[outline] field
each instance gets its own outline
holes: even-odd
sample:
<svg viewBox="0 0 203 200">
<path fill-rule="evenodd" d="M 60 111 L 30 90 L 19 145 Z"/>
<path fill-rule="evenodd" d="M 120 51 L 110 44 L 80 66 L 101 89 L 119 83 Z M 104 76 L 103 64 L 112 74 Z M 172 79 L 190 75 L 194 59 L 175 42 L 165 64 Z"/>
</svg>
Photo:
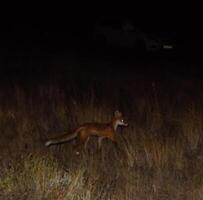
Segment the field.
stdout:
<svg viewBox="0 0 203 200">
<path fill-rule="evenodd" d="M 45 53 L 36 49 L 30 50 L 1 52 L 0 62 L 1 66 L 0 105 L 0 199 L 27 199 L 31 200 L 44 199 L 77 200 L 81 199 L 88 200 L 130 200 L 142 200 L 146 199 L 163 200 L 171 199 L 176 200 L 198 200 L 203 198 L 203 84 L 202 80 L 187 76 L 191 73 L 185 74 L 185 69 L 189 70 L 191 64 L 184 64 L 177 61 L 143 62 L 126 63 L 121 60 L 116 62 L 80 56 L 74 53 L 63 51 L 59 53 L 53 52 Z M 84 152 L 82 146 L 80 156 L 75 154 L 73 142 L 47 148 L 43 145 L 47 138 L 70 132 L 76 127 L 85 122 L 109 122 L 115 110 L 120 110 L 128 122 L 130 127 L 119 129 L 116 137 L 119 149 L 114 146 L 111 141 L 105 140 L 100 151 L 97 147 L 97 138 L 92 138 L 88 145 L 88 152 Z"/>
</svg>

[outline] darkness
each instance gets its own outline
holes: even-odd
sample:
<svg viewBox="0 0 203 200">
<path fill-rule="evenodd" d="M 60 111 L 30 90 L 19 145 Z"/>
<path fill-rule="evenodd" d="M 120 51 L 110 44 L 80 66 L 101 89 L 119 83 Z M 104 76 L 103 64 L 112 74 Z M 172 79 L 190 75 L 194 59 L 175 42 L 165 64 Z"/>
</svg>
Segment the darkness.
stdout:
<svg viewBox="0 0 203 200">
<path fill-rule="evenodd" d="M 200 29 L 200 24 L 197 19 L 190 17 L 186 19 L 183 15 L 180 19 L 178 15 L 170 16 L 168 14 L 162 15 L 139 18 L 132 14 L 120 16 L 115 14 L 108 15 L 94 14 L 96 15 L 88 16 L 84 15 L 64 18 L 45 17 L 39 19 L 13 18 L 1 23 L 0 44 L 1 42 L 1 71 L 4 72 L 10 70 L 6 62 L 17 52 L 23 52 L 28 54 L 32 54 L 33 50 L 40 52 L 45 55 L 51 52 L 53 54 L 64 54 L 64 52 L 71 52 L 76 55 L 77 55 L 80 62 L 87 62 L 92 59 L 107 60 L 114 63 L 123 63 L 127 71 L 129 65 L 132 69 L 133 64 L 138 63 L 144 64 L 147 63 L 151 71 L 155 70 L 156 63 L 176 63 L 171 65 L 168 70 L 177 71 L 179 75 L 187 76 L 195 78 L 202 78 L 201 44 L 203 40 Z M 105 47 L 100 45 L 93 40 L 92 40 L 94 32 L 95 24 L 102 19 L 106 19 L 110 21 L 113 19 L 128 19 L 132 21 L 135 27 L 148 34 L 161 35 L 172 35 L 173 42 L 175 48 L 169 53 L 158 52 L 154 53 L 141 53 L 138 51 L 122 49 L 105 44 Z M 156 74 L 162 75 L 160 70 L 156 68 Z M 18 70 L 26 70 L 21 65 Z"/>
</svg>

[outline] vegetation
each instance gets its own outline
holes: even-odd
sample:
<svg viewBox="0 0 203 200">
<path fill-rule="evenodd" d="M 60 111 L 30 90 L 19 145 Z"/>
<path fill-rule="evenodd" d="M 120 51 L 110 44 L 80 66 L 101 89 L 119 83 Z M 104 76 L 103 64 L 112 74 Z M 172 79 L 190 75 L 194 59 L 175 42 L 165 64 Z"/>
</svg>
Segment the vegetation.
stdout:
<svg viewBox="0 0 203 200">
<path fill-rule="evenodd" d="M 155 79 L 142 80 L 130 78 L 125 78 L 123 72 L 113 75 L 110 70 L 105 72 L 107 74 L 83 72 L 79 74 L 76 68 L 72 71 L 67 70 L 59 75 L 46 72 L 47 79 L 37 78 L 24 82 L 17 80 L 1 86 L 0 101 L 0 199 L 61 199 L 83 200 L 99 199 L 125 200 L 132 199 L 158 199 L 197 200 L 203 198 L 203 142 L 202 138 L 203 126 L 203 97 L 201 81 L 187 80 L 163 80 L 159 81 Z M 69 132 L 80 124 L 91 121 L 104 122 L 109 121 L 113 113 L 117 109 L 121 110 L 129 123 L 129 127 L 118 131 L 117 138 L 119 149 L 113 146 L 111 141 L 104 140 L 102 150 L 98 151 L 96 138 L 92 138 L 88 144 L 88 152 L 83 152 L 82 147 L 80 156 L 75 154 L 73 142 L 47 148 L 43 144 L 47 138 Z M 100 68 L 104 66 L 100 62 Z"/>
</svg>

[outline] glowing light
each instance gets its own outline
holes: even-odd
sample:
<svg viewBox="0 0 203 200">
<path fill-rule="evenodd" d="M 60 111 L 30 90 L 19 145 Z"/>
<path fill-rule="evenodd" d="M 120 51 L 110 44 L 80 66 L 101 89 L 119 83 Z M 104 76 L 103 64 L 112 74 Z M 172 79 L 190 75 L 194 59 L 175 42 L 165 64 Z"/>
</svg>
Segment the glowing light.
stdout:
<svg viewBox="0 0 203 200">
<path fill-rule="evenodd" d="M 171 45 L 163 45 L 163 48 L 166 49 L 173 49 L 173 46 Z"/>
</svg>

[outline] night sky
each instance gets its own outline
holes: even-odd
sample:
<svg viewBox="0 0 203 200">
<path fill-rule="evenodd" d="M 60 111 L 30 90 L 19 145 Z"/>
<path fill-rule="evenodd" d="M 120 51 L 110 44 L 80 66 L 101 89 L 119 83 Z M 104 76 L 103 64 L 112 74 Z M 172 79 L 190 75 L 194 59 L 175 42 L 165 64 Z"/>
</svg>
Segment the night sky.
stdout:
<svg viewBox="0 0 203 200">
<path fill-rule="evenodd" d="M 1 42 L 5 39 L 9 40 L 16 39 L 20 37 L 25 39 L 39 39 L 43 40 L 46 39 L 46 34 L 55 32 L 59 34 L 69 34 L 73 36 L 79 36 L 84 35 L 91 31 L 95 23 L 98 19 L 105 18 L 127 18 L 133 21 L 135 25 L 144 31 L 149 32 L 157 33 L 162 32 L 171 32 L 175 34 L 178 40 L 183 42 L 185 44 L 193 45 L 199 48 L 198 41 L 202 42 L 203 38 L 201 36 L 201 19 L 197 17 L 192 16 L 188 13 L 187 15 L 181 12 L 176 14 L 171 11 L 171 13 L 166 11 L 166 13 L 158 14 L 154 15 L 153 12 L 148 13 L 136 14 L 132 13 L 124 14 L 120 15 L 115 13 L 113 14 L 102 14 L 100 13 L 89 15 L 82 13 L 79 15 L 68 15 L 64 14 L 60 16 L 61 15 L 56 14 L 48 15 L 38 15 L 30 17 L 22 16 L 23 17 L 15 16 L 8 16 L 5 20 L 1 20 L 1 35 L 5 37 L 1 37 Z"/>
<path fill-rule="evenodd" d="M 123 12 L 122 15 L 117 13 L 103 14 L 105 13 L 96 12 L 93 14 L 79 13 L 72 15 L 65 13 L 61 15 L 56 13 L 51 15 L 46 14 L 42 17 L 42 13 L 31 16 L 33 17 L 19 16 L 11 16 L 4 20 L 2 20 L 1 27 L 1 48 L 31 48 L 35 47 L 44 48 L 55 48 L 57 50 L 61 48 L 68 48 L 81 49 L 85 47 L 85 52 L 89 52 L 88 45 L 91 43 L 89 39 L 92 32 L 93 32 L 95 24 L 99 19 L 106 18 L 126 18 L 131 20 L 135 26 L 147 33 L 152 33 L 156 34 L 163 33 L 173 34 L 175 39 L 176 49 L 173 56 L 184 62 L 201 63 L 202 61 L 201 54 L 202 50 L 201 46 L 203 39 L 201 32 L 201 19 L 197 16 L 192 15 L 186 11 L 179 13 L 172 10 L 154 14 L 155 10 L 151 10 L 150 12 L 145 11 L 144 13 L 139 14 L 135 12 Z M 201 72 L 201 65 L 198 65 L 198 68 Z"/>
</svg>

